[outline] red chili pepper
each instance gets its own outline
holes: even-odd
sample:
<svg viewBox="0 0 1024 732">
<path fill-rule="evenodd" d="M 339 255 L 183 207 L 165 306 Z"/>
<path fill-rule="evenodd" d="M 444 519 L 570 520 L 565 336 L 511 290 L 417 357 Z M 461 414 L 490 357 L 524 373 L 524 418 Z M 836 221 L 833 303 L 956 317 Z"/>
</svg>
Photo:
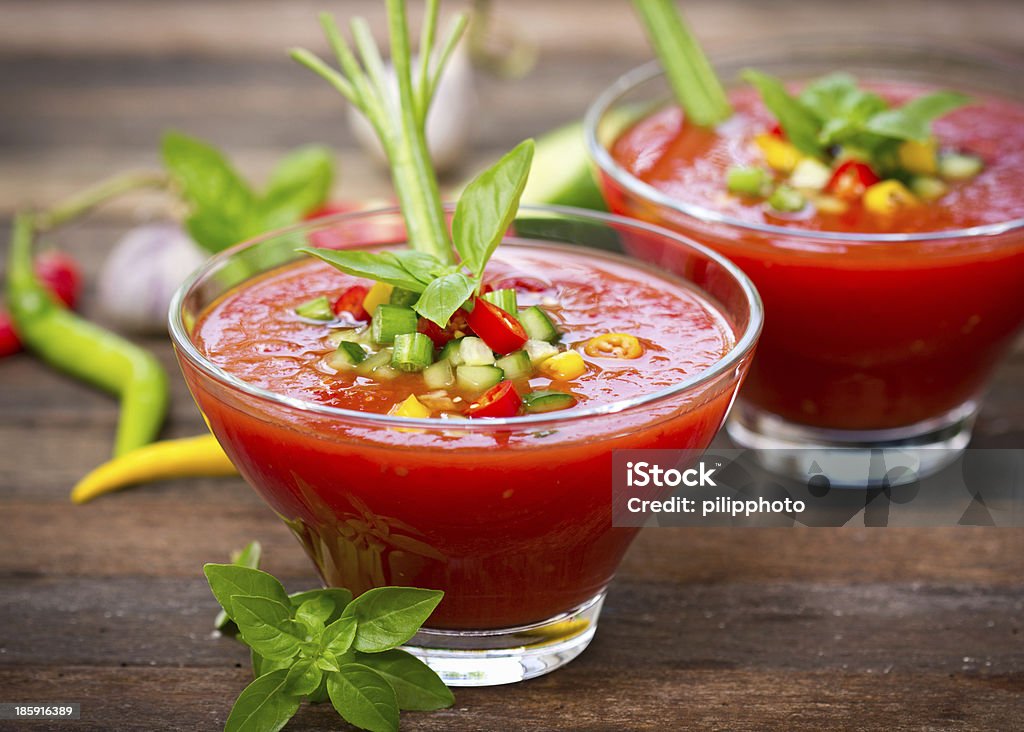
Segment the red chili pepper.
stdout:
<svg viewBox="0 0 1024 732">
<path fill-rule="evenodd" d="M 362 321 L 370 321 L 370 316 L 363 307 L 363 303 L 370 289 L 368 286 L 359 285 L 355 285 L 346 289 L 335 301 L 333 305 L 333 311 L 335 315 L 339 315 L 343 312 L 350 314 L 355 320 Z"/>
<path fill-rule="evenodd" d="M 787 138 L 784 131 L 780 123 L 775 123 L 772 128 L 769 129 L 769 134 L 783 140 Z"/>
<path fill-rule="evenodd" d="M 450 317 L 448 325 L 443 329 L 433 322 L 424 318 L 419 318 L 418 331 L 428 336 L 433 342 L 436 348 L 441 348 L 450 341 L 456 338 L 464 336 L 472 333 L 467 321 L 467 315 L 465 311 L 460 309 Z"/>
<path fill-rule="evenodd" d="M 840 165 L 833 174 L 826 187 L 827 191 L 840 198 L 848 200 L 858 200 L 867 188 L 881 180 L 868 165 L 862 162 L 854 160 L 848 160 Z"/>
<path fill-rule="evenodd" d="M 492 350 L 501 354 L 507 354 L 519 349 L 526 343 L 527 336 L 521 324 L 511 315 L 500 308 L 477 296 L 474 301 L 474 307 L 467 317 L 467 322 L 469 326 Z"/>
<path fill-rule="evenodd" d="M 72 308 L 77 304 L 81 289 L 81 276 L 77 263 L 67 255 L 56 252 L 44 252 L 35 258 L 34 269 L 41 282 L 67 307 Z M 4 308 L 0 308 L 0 358 L 18 353 L 22 350 L 22 343 L 14 328 L 10 315 Z"/>
<path fill-rule="evenodd" d="M 511 381 L 503 381 L 486 392 L 476 401 L 469 406 L 466 412 L 466 416 L 475 418 L 484 417 L 497 418 L 512 417 L 518 415 L 522 400 Z"/>
</svg>

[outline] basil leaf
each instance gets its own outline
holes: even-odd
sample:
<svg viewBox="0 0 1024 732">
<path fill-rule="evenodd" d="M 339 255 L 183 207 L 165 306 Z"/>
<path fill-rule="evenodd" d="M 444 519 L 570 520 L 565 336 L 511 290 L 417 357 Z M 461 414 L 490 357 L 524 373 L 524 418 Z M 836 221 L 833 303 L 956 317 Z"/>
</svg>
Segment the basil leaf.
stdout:
<svg viewBox="0 0 1024 732">
<path fill-rule="evenodd" d="M 265 658 L 271 660 L 283 660 L 292 658 L 298 653 L 300 646 L 305 640 L 305 631 L 292 620 L 290 607 L 275 600 L 254 596 L 232 596 L 234 619 L 239 628 L 243 641 Z"/>
<path fill-rule="evenodd" d="M 820 157 L 823 151 L 818 139 L 820 123 L 815 114 L 811 111 L 798 99 L 789 94 L 784 85 L 778 78 L 748 68 L 742 74 L 742 78 L 758 90 L 765 105 L 777 119 L 790 142 L 805 154 Z"/>
<path fill-rule="evenodd" d="M 323 672 L 318 668 L 313 659 L 307 658 L 301 658 L 294 663 L 288 671 L 285 684 L 286 693 L 302 696 L 314 693 L 319 687 L 322 680 Z"/>
<path fill-rule="evenodd" d="M 413 250 L 400 250 L 389 253 L 399 260 L 402 267 L 412 276 L 425 284 L 429 284 L 434 279 L 450 272 L 451 268 L 447 267 L 430 254 Z"/>
<path fill-rule="evenodd" d="M 263 732 L 276 732 L 284 727 L 297 711 L 300 705 L 300 698 L 289 694 L 285 690 L 288 671 L 280 669 L 259 677 L 249 684 L 241 693 L 233 706 L 225 725 L 225 732 L 249 732 L 256 730 Z"/>
<path fill-rule="evenodd" d="M 277 670 L 290 668 L 291 663 L 291 659 L 281 660 L 269 660 L 264 658 L 256 651 L 250 648 L 250 658 L 254 677 L 258 677 Z"/>
<path fill-rule="evenodd" d="M 970 102 L 970 98 L 960 93 L 949 91 L 941 91 L 914 98 L 900 107 L 879 112 L 870 118 L 865 126 L 868 131 L 888 137 L 904 140 L 925 141 L 930 137 L 932 121 Z"/>
<path fill-rule="evenodd" d="M 444 328 L 452 315 L 472 296 L 475 288 L 475 282 L 462 273 L 452 273 L 433 280 L 426 288 L 413 307 L 418 314 Z"/>
<path fill-rule="evenodd" d="M 241 550 L 231 553 L 231 564 L 258 570 L 261 556 L 261 544 L 257 541 L 252 541 Z M 215 629 L 225 634 L 233 635 L 237 633 L 237 628 L 228 616 L 226 611 L 222 609 L 215 618 L 214 625 Z"/>
<path fill-rule="evenodd" d="M 402 650 L 395 649 L 380 653 L 370 654 L 356 653 L 356 661 L 371 668 L 383 677 L 394 689 L 399 707 L 403 710 L 428 711 L 450 707 L 454 702 L 454 695 L 435 672 L 416 657 Z"/>
<path fill-rule="evenodd" d="M 410 639 L 430 615 L 443 597 L 444 592 L 416 588 L 394 587 L 382 587 L 369 590 L 351 602 L 342 616 L 355 618 L 358 624 L 354 644 L 356 650 L 370 653 L 388 650 L 404 643 Z"/>
<path fill-rule="evenodd" d="M 395 692 L 384 678 L 371 669 L 361 664 L 350 663 L 342 666 L 339 671 L 329 675 L 327 679 L 328 694 L 334 707 L 345 720 L 358 727 L 375 732 L 398 732 L 399 710 Z"/>
<path fill-rule="evenodd" d="M 357 251 L 324 249 L 303 247 L 296 250 L 317 257 L 345 273 L 355 276 L 383 282 L 416 292 L 423 292 L 426 285 L 411 274 L 402 266 L 401 262 L 394 254 Z"/>
<path fill-rule="evenodd" d="M 258 200 L 250 188 L 219 151 L 203 142 L 176 132 L 169 132 L 162 139 L 162 153 L 166 167 L 191 210 L 185 222 L 190 235 L 201 246 L 211 252 L 216 252 L 261 232 Z"/>
<path fill-rule="evenodd" d="M 295 620 L 304 625 L 312 632 L 322 631 L 327 620 L 333 613 L 335 608 L 333 599 L 325 595 L 318 595 L 303 601 L 295 611 Z M 293 608 L 295 603 L 291 603 Z"/>
<path fill-rule="evenodd" d="M 319 146 L 306 146 L 289 153 L 276 167 L 272 173 L 267 190 L 260 202 L 262 211 L 262 224 L 268 230 L 294 223 L 326 201 L 333 179 L 333 155 L 327 148 Z"/>
<path fill-rule="evenodd" d="M 289 599 L 292 606 L 297 609 L 305 602 L 316 597 L 329 597 L 333 603 L 333 609 L 329 616 L 324 619 L 324 623 L 328 624 L 340 617 L 344 609 L 352 599 L 352 595 L 349 590 L 342 588 L 324 588 L 289 594 Z"/>
<path fill-rule="evenodd" d="M 351 648 L 357 629 L 357 621 L 352 617 L 342 617 L 325 628 L 320 640 L 320 648 L 330 654 L 336 656 L 344 654 Z"/>
<path fill-rule="evenodd" d="M 458 201 L 452 222 L 452 237 L 463 264 L 478 278 L 482 275 L 484 268 L 512 222 L 518 209 L 520 198 L 526 183 L 534 151 L 534 141 L 529 139 L 520 144 L 468 184 Z"/>
<path fill-rule="evenodd" d="M 207 563 L 203 568 L 213 594 L 230 618 L 234 620 L 234 616 L 231 598 L 235 595 L 264 597 L 287 605 L 289 601 L 286 593 L 280 582 L 270 574 L 259 570 L 236 565 Z"/>
<path fill-rule="evenodd" d="M 336 657 L 329 652 L 322 650 L 316 659 L 316 664 L 321 670 L 329 672 L 338 671 L 340 666 Z"/>
<path fill-rule="evenodd" d="M 818 141 L 824 148 L 845 141 L 863 132 L 867 120 L 873 115 L 888 108 L 888 104 L 879 95 L 859 89 L 853 76 L 842 73 L 835 73 L 817 80 L 807 85 L 801 93 L 799 98 L 800 102 L 816 116 L 822 124 L 818 137 Z"/>
</svg>

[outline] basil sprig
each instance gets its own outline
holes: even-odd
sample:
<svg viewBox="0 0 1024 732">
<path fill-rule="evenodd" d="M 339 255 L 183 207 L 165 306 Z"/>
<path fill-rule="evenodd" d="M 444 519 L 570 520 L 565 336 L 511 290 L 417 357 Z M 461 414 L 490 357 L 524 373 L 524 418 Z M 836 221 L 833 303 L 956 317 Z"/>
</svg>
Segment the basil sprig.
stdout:
<svg viewBox="0 0 1024 732">
<path fill-rule="evenodd" d="M 163 136 L 162 154 L 166 168 L 190 210 L 185 222 L 189 234 L 201 246 L 211 252 L 217 252 L 239 242 L 298 221 L 305 215 L 323 204 L 329 193 L 333 177 L 333 157 L 328 149 L 318 146 L 306 146 L 291 152 L 273 170 L 266 188 L 262 193 L 255 190 L 241 177 L 223 154 L 207 143 L 177 132 L 169 132 Z"/>
<path fill-rule="evenodd" d="M 314 256 L 351 275 L 387 283 L 421 294 L 413 308 L 423 317 L 444 328 L 450 317 L 480 288 L 485 267 L 514 218 L 528 176 L 534 150 L 533 140 L 525 140 L 473 180 L 464 190 L 456 206 L 451 233 L 461 262 L 447 265 L 429 253 L 413 250 L 374 252 L 302 248 L 298 250 Z"/>
<path fill-rule="evenodd" d="M 742 78 L 758 89 L 765 105 L 777 119 L 790 142 L 805 154 L 821 158 L 827 157 L 829 148 L 836 145 L 847 145 L 868 153 L 875 162 L 881 163 L 893 146 L 903 141 L 927 141 L 931 134 L 932 121 L 971 101 L 966 95 L 951 91 L 939 91 L 916 97 L 897 107 L 891 107 L 887 101 L 875 93 L 860 88 L 853 77 L 844 73 L 831 74 L 809 84 L 796 96 L 790 94 L 781 80 L 757 70 L 745 70 Z"/>
<path fill-rule="evenodd" d="M 444 596 L 440 591 L 403 587 L 383 587 L 370 590 L 353 600 L 348 590 L 333 588 L 288 594 L 278 580 L 266 572 L 237 564 L 206 564 L 204 570 L 214 596 L 237 627 L 240 639 L 251 647 L 254 679 L 239 695 L 226 722 L 225 731 L 280 730 L 297 711 L 303 700 L 329 701 L 348 723 L 373 732 L 396 732 L 400 710 L 430 711 L 451 706 L 455 697 L 434 672 L 415 657 L 396 648 L 411 639 Z"/>
</svg>

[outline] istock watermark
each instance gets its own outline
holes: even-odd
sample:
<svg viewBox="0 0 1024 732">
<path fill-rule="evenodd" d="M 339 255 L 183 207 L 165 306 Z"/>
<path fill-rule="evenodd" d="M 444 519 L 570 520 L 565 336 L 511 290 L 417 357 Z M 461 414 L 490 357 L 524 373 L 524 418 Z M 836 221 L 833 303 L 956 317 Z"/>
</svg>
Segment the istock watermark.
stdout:
<svg viewBox="0 0 1024 732">
<path fill-rule="evenodd" d="M 777 455 L 769 464 L 807 465 L 806 475 L 779 475 L 766 470 L 753 452 L 732 449 L 702 452 L 679 450 L 616 451 L 613 455 L 612 517 L 614 526 L 875 526 L 1024 526 L 1024 449 L 972 450 L 950 453 L 948 467 L 937 473 L 919 476 L 916 468 L 924 463 L 914 450 L 882 451 L 865 459 L 862 454 L 812 453 Z M 840 466 L 835 483 L 829 475 Z"/>
</svg>

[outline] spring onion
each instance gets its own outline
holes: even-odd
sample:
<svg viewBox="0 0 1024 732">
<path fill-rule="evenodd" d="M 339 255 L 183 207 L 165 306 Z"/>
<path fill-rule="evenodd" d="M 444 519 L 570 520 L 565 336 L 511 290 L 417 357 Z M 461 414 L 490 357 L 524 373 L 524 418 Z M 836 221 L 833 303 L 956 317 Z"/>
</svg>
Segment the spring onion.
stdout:
<svg viewBox="0 0 1024 732">
<path fill-rule="evenodd" d="M 378 306 L 374 314 L 371 323 L 372 339 L 379 344 L 393 344 L 397 335 L 417 332 L 418 317 L 412 308 L 395 305 L 385 304 Z"/>
<path fill-rule="evenodd" d="M 505 288 L 485 293 L 482 297 L 487 301 L 500 308 L 506 312 L 512 314 L 517 313 L 518 309 L 516 291 L 510 288 Z"/>
<path fill-rule="evenodd" d="M 433 343 L 428 336 L 418 332 L 397 334 L 394 339 L 394 347 L 391 362 L 392 367 L 405 372 L 416 372 L 421 371 L 431 364 L 433 360 Z"/>
</svg>

